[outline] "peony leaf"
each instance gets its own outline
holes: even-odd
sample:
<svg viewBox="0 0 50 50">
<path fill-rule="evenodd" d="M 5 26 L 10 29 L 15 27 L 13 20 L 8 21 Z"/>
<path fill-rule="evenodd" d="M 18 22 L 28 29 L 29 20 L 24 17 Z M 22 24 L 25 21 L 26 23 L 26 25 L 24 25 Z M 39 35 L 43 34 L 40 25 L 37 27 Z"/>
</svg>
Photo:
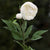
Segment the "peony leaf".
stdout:
<svg viewBox="0 0 50 50">
<path fill-rule="evenodd" d="M 18 32 L 17 27 L 11 20 L 3 20 L 2 18 L 2 20 L 7 26 L 8 27 L 3 27 L 11 31 L 12 34 L 14 39 L 18 40 L 22 40 L 22 37 L 20 33 Z"/>
<path fill-rule="evenodd" d="M 27 27 L 27 21 L 24 21 L 21 27 L 23 32 L 25 32 L 25 31 Z"/>
<path fill-rule="evenodd" d="M 42 38 L 42 36 L 34 36 L 30 39 L 33 40 L 38 40 Z"/>
<path fill-rule="evenodd" d="M 33 25 L 31 25 L 31 27 L 30 25 L 24 35 L 26 40 L 27 37 L 28 39 L 28 37 L 32 30 Z"/>
<path fill-rule="evenodd" d="M 43 34 L 49 30 L 40 30 L 36 32 L 35 31 L 34 36 L 39 35 L 39 36 Z"/>
<path fill-rule="evenodd" d="M 12 33 L 12 37 L 16 40 L 23 40 L 23 38 L 21 36 L 20 37 L 18 33 Z"/>
<path fill-rule="evenodd" d="M 12 23 L 14 23 L 20 33 L 22 34 L 21 28 L 19 24 L 15 21 Z"/>
<path fill-rule="evenodd" d="M 42 38 L 42 36 L 40 36 L 49 30 L 41 30 L 36 32 L 35 32 L 32 37 L 31 40 L 37 40 Z"/>
</svg>

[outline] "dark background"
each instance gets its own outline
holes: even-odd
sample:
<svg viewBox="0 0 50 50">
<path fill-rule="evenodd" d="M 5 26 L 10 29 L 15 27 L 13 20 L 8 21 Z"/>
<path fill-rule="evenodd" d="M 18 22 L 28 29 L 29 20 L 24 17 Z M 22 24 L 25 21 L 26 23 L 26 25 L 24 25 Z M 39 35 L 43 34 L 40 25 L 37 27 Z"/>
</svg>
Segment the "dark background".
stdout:
<svg viewBox="0 0 50 50">
<path fill-rule="evenodd" d="M 37 50 L 50 50 L 50 0 L 0 0 L 0 46 L 0 50 L 22 50 L 22 48 L 15 42 L 14 42 L 12 37 L 11 32 L 5 29 L 2 28 L 6 25 L 1 21 L 1 19 L 12 19 L 19 11 L 19 4 L 21 6 L 24 2 L 28 1 L 32 1 L 34 3 L 38 6 L 39 10 L 37 15 L 33 21 L 27 22 L 30 24 L 28 25 L 33 24 L 34 25 L 33 29 L 34 31 L 33 32 L 37 31 L 35 30 L 41 30 L 46 29 L 49 31 L 42 35 L 44 37 L 42 39 L 35 41 L 33 41 L 29 43 L 27 43 L 27 45 L 31 45 L 31 47 L 36 49 Z"/>
</svg>

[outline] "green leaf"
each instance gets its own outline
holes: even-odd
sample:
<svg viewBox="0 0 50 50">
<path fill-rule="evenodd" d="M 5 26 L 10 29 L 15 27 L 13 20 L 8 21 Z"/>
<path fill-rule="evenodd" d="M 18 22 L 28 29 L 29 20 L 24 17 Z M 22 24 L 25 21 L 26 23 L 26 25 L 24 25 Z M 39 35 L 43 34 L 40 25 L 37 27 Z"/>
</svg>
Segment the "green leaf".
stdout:
<svg viewBox="0 0 50 50">
<path fill-rule="evenodd" d="M 30 39 L 33 40 L 38 40 L 42 38 L 42 36 L 34 36 Z"/>
<path fill-rule="evenodd" d="M 25 31 L 27 27 L 27 21 L 24 21 L 21 27 L 23 32 L 25 32 Z"/>
<path fill-rule="evenodd" d="M 28 38 L 28 37 L 32 30 L 33 25 L 31 25 L 31 27 L 30 25 L 24 35 L 25 39 Z"/>
<path fill-rule="evenodd" d="M 11 31 L 12 35 L 15 40 L 22 40 L 22 38 L 17 31 Z M 9 30 L 9 28 L 7 27 L 3 27 L 5 28 Z"/>
<path fill-rule="evenodd" d="M 35 32 L 32 37 L 31 40 L 37 40 L 42 38 L 42 36 L 40 36 L 49 30 L 41 30 L 36 32 Z"/>
<path fill-rule="evenodd" d="M 24 39 L 20 36 L 19 32 L 13 30 L 12 32 L 11 30 L 12 36 L 15 40 L 22 40 Z M 9 30 L 9 28 L 7 27 L 3 27 L 5 28 Z"/>
<path fill-rule="evenodd" d="M 17 31 L 17 28 L 21 34 L 22 32 L 20 26 L 16 21 L 15 19 L 13 22 L 10 20 L 3 20 L 2 18 L 2 21 L 6 24 L 7 24 L 8 27 L 10 31 L 14 31 L 13 30 Z"/>
<path fill-rule="evenodd" d="M 22 37 L 19 36 L 18 33 L 12 33 L 13 38 L 16 40 L 23 40 Z"/>
<path fill-rule="evenodd" d="M 39 36 L 43 34 L 49 30 L 40 30 L 36 32 L 35 31 L 34 36 L 38 35 Z"/>
<path fill-rule="evenodd" d="M 11 25 L 13 25 L 11 20 L 4 20 L 2 19 L 3 22 L 8 26 L 9 30 L 13 31 L 11 30 L 13 30 L 13 26 Z"/>
<path fill-rule="evenodd" d="M 16 41 L 24 50 L 25 46 L 18 41 Z"/>
<path fill-rule="evenodd" d="M 2 20 L 7 26 L 8 27 L 4 27 L 9 30 L 10 30 L 13 36 L 13 38 L 15 38 L 17 40 L 21 39 L 19 40 L 23 39 L 22 38 L 21 34 L 17 31 L 17 25 L 16 25 L 10 20 L 3 20 L 2 18 Z"/>
<path fill-rule="evenodd" d="M 15 21 L 12 23 L 14 23 L 21 34 L 22 34 L 21 28 L 19 24 Z"/>
</svg>

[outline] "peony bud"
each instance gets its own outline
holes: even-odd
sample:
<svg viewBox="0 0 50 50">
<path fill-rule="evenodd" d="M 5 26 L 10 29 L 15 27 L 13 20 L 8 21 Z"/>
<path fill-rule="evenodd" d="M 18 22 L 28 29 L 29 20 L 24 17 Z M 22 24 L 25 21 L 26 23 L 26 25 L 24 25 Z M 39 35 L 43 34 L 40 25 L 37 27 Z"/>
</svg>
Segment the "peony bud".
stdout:
<svg viewBox="0 0 50 50">
<path fill-rule="evenodd" d="M 16 18 L 18 19 L 22 19 L 22 17 L 21 13 L 17 13 L 19 14 L 16 14 Z"/>
</svg>

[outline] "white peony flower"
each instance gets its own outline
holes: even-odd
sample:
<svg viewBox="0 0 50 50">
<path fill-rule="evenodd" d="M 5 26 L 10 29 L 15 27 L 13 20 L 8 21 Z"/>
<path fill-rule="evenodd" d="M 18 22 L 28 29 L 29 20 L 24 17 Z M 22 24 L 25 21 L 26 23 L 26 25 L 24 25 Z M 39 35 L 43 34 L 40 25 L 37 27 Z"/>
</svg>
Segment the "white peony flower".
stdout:
<svg viewBox="0 0 50 50">
<path fill-rule="evenodd" d="M 30 20 L 34 19 L 34 18 L 36 15 L 38 11 L 38 9 L 36 5 L 31 2 L 26 2 L 21 6 L 20 11 L 24 20 Z"/>
<path fill-rule="evenodd" d="M 16 18 L 18 19 L 22 19 L 22 17 L 21 13 L 17 13 L 19 14 L 16 14 Z"/>
</svg>

